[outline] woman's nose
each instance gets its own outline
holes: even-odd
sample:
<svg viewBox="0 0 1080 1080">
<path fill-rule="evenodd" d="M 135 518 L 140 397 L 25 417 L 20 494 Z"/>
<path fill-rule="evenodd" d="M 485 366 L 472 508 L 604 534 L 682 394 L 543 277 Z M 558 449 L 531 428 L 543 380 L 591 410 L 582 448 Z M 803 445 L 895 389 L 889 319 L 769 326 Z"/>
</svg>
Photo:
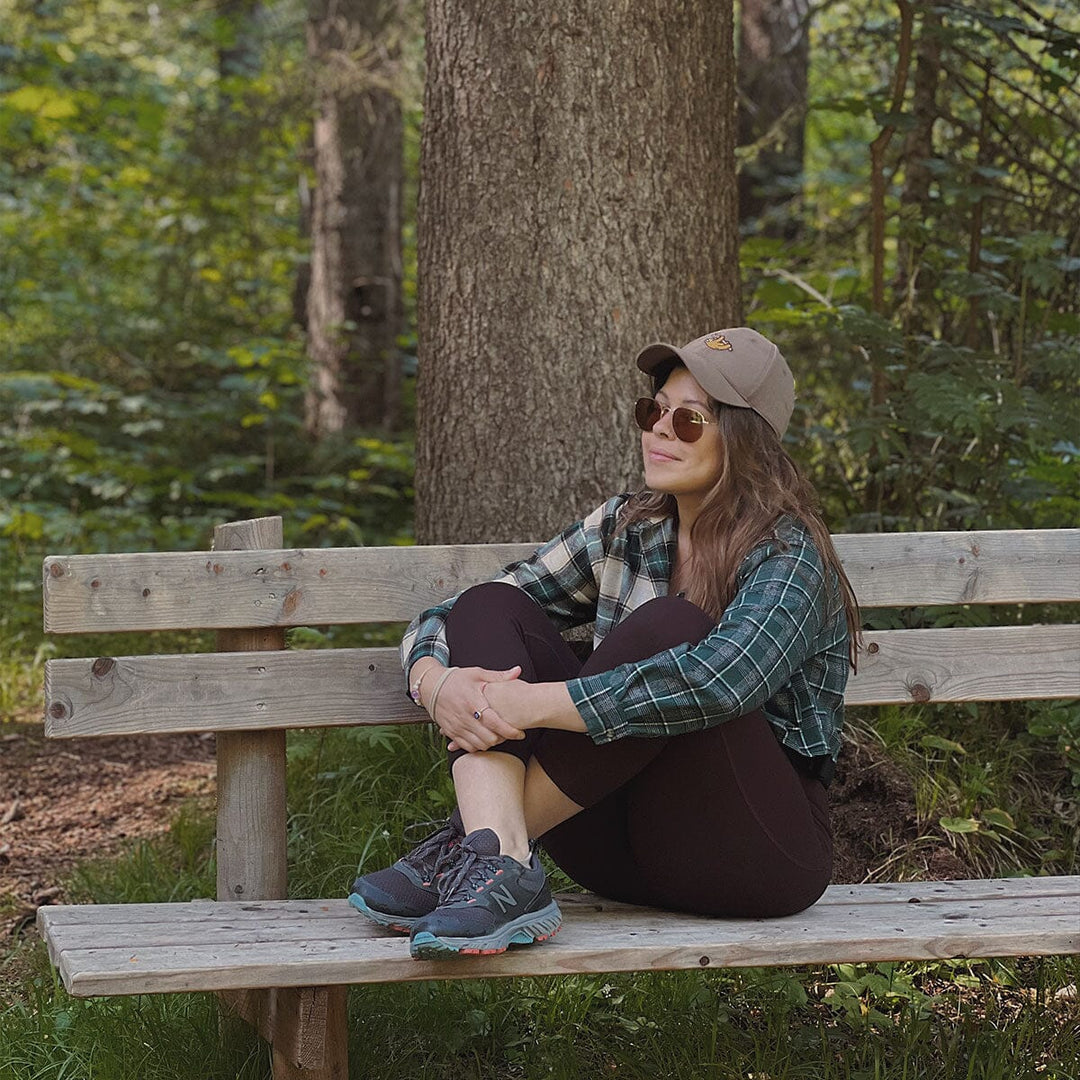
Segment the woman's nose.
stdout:
<svg viewBox="0 0 1080 1080">
<path fill-rule="evenodd" d="M 653 432 L 669 439 L 674 438 L 673 421 L 673 415 L 672 411 L 668 410 L 663 412 L 660 418 L 653 426 Z"/>
</svg>

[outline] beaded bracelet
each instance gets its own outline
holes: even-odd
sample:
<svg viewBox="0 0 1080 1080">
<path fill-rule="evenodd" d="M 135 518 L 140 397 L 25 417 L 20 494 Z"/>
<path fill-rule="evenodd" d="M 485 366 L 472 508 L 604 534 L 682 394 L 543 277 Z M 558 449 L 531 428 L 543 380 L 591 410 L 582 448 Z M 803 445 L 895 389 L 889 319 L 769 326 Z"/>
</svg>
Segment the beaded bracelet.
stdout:
<svg viewBox="0 0 1080 1080">
<path fill-rule="evenodd" d="M 438 664 L 436 663 L 425 668 L 419 678 L 410 688 L 409 695 L 414 703 L 419 708 L 424 708 L 420 694 L 423 681 L 426 677 Z"/>
</svg>

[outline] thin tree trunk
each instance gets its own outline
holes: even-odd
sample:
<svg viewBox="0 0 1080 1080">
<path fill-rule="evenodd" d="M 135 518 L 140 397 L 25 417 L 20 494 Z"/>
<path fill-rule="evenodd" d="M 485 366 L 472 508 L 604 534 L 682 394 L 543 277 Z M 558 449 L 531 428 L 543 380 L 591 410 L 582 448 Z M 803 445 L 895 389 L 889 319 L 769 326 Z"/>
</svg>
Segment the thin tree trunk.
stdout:
<svg viewBox="0 0 1080 1080">
<path fill-rule="evenodd" d="M 985 167 L 992 158 L 992 147 L 988 131 L 988 121 L 992 97 L 992 68 L 988 67 L 985 74 L 976 155 L 977 168 Z M 969 235 L 969 246 L 967 268 L 969 274 L 977 275 L 981 268 L 981 248 L 985 199 L 981 194 L 973 207 Z M 977 348 L 979 342 L 980 298 L 976 292 L 969 297 L 968 319 L 965 343 L 971 349 Z M 975 181 L 981 184 L 981 177 Z"/>
<path fill-rule="evenodd" d="M 758 218 L 765 235 L 793 237 L 799 227 L 795 214 L 800 198 L 804 155 L 809 45 L 809 0 L 742 0 L 739 33 L 738 68 L 738 144 L 755 148 L 739 171 L 739 217 L 742 224 Z"/>
<path fill-rule="evenodd" d="M 933 284 L 920 262 L 929 233 L 931 176 L 929 161 L 933 156 L 933 128 L 938 116 L 937 92 L 941 71 L 941 13 L 931 5 L 923 10 L 919 36 L 916 48 L 917 56 L 912 99 L 913 125 L 906 134 L 902 151 L 904 182 L 900 199 L 900 226 L 898 238 L 898 253 L 894 292 L 900 303 L 905 332 L 925 329 L 919 318 L 918 291 L 929 292 Z"/>
<path fill-rule="evenodd" d="M 419 218 L 419 357 L 416 534 L 425 543 L 544 538 L 619 490 L 640 486 L 642 464 L 630 406 L 648 385 L 632 365 L 636 351 L 653 340 L 683 342 L 738 321 L 737 213 L 734 167 L 734 77 L 731 0 L 632 0 L 616 5 L 554 0 L 544 5 L 487 5 L 475 0 L 428 0 L 426 82 Z"/>
<path fill-rule="evenodd" d="M 401 370 L 396 340 L 402 329 L 401 205 L 403 181 L 402 111 L 393 85 L 397 56 L 388 34 L 399 16 L 400 0 L 311 0 L 308 27 L 308 47 L 318 81 L 318 100 L 313 136 L 316 183 L 312 212 L 311 278 L 307 296 L 308 351 L 311 369 L 305 427 L 316 439 L 355 424 L 396 426 L 399 420 Z"/>
<path fill-rule="evenodd" d="M 222 80 L 236 76 L 251 77 L 258 72 L 260 65 L 260 47 L 256 30 L 262 7 L 260 0 L 220 0 L 217 17 L 220 27 L 221 40 L 218 47 L 218 69 Z"/>
<path fill-rule="evenodd" d="M 885 251 L 885 198 L 884 155 L 896 129 L 892 123 L 887 123 L 870 145 L 871 177 L 871 250 L 873 262 L 872 281 L 872 309 L 879 315 L 885 315 L 884 273 Z M 890 114 L 897 115 L 903 103 L 908 79 L 912 49 L 913 6 L 910 0 L 897 0 L 900 17 L 900 41 L 890 108 Z M 880 361 L 874 365 L 872 388 L 872 405 L 884 404 L 886 392 L 884 371 Z"/>
</svg>

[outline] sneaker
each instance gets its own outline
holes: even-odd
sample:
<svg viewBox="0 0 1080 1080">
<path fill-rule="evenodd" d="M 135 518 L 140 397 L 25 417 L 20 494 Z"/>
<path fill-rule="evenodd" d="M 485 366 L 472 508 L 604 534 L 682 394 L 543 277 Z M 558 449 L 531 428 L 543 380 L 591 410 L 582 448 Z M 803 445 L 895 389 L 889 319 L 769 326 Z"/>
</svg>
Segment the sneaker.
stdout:
<svg viewBox="0 0 1080 1080">
<path fill-rule="evenodd" d="M 389 867 L 358 877 L 353 883 L 348 900 L 351 905 L 378 924 L 405 933 L 410 933 L 415 922 L 435 909 L 439 901 L 439 881 L 455 860 L 464 833 L 459 811 L 455 808 L 450 817 L 411 851 Z"/>
<path fill-rule="evenodd" d="M 435 959 L 459 955 L 486 955 L 502 953 L 512 944 L 529 944 L 546 940 L 555 934 L 561 926 L 561 913 L 550 892 L 545 873 L 535 853 L 531 853 L 530 864 L 527 868 L 510 856 L 501 855 L 498 835 L 488 828 L 471 833 L 461 841 L 455 864 L 441 879 L 439 907 L 413 924 L 410 946 L 411 955 L 417 959 Z"/>
</svg>

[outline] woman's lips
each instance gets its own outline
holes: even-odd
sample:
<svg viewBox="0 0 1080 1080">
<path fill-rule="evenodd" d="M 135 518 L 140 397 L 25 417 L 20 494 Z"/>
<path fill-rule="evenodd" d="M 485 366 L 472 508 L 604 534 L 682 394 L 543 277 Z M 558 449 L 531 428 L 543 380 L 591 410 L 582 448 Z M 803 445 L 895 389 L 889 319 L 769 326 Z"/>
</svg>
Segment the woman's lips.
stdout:
<svg viewBox="0 0 1080 1080">
<path fill-rule="evenodd" d="M 661 451 L 653 450 L 648 451 L 648 456 L 651 461 L 661 462 L 676 461 L 680 459 L 678 459 L 672 455 L 667 454 Z"/>
</svg>

